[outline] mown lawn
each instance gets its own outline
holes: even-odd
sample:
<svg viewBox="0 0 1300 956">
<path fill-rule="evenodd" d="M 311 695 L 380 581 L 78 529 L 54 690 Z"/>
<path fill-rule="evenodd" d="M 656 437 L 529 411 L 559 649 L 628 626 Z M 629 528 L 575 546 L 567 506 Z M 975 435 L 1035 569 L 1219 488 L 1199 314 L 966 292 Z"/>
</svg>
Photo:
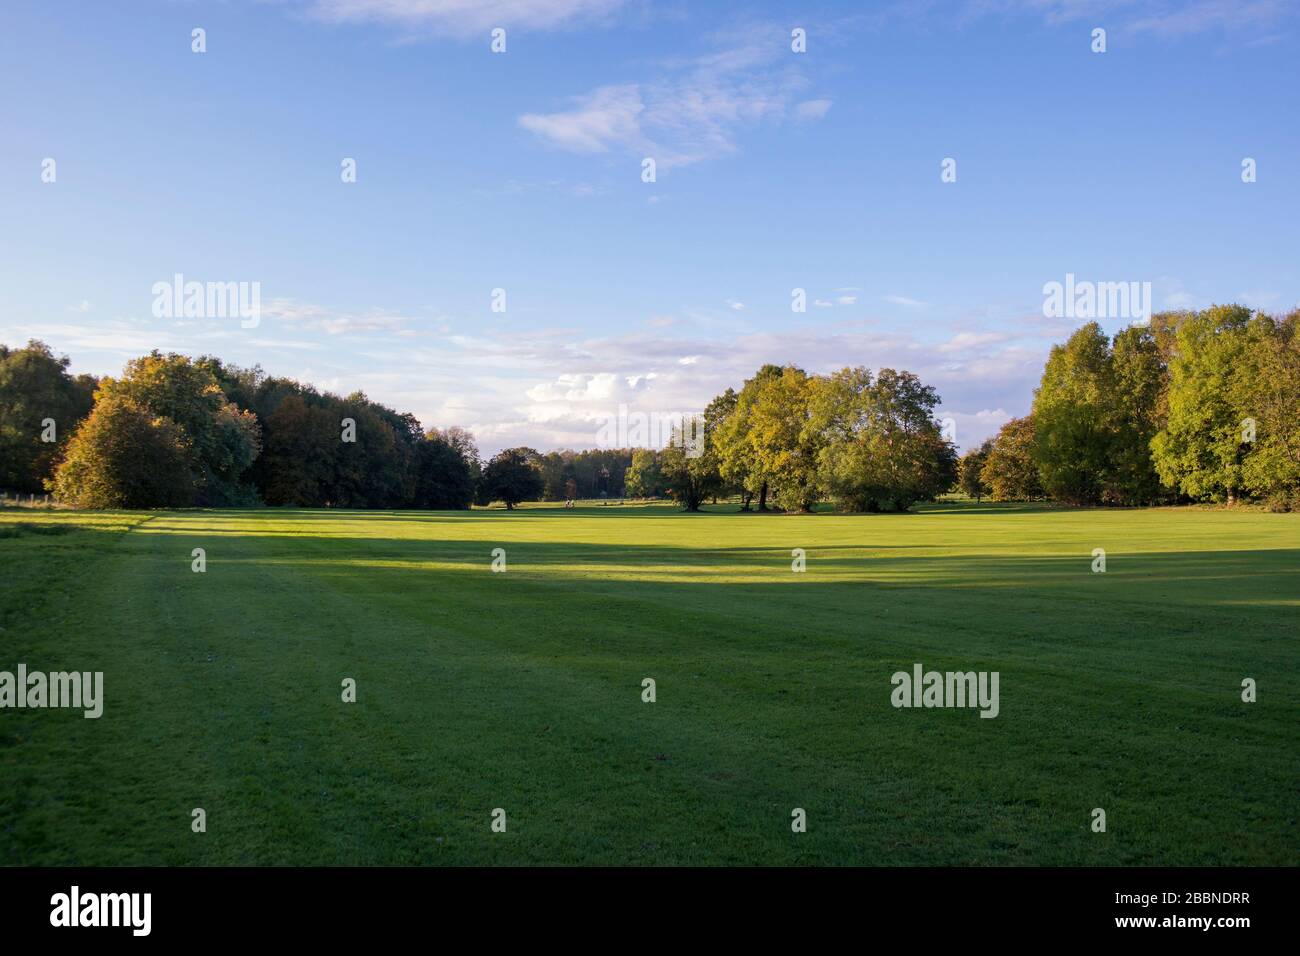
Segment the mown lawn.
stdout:
<svg viewBox="0 0 1300 956">
<path fill-rule="evenodd" d="M 1069 510 L 984 504 L 931 506 L 909 516 L 682 514 L 666 506 L 429 513 L 268 510 L 137 514 L 0 510 L 0 669 L 104 671 L 106 704 L 98 721 L 67 710 L 0 710 L 0 864 L 1294 864 L 1298 861 L 1300 516 L 1209 509 Z M 980 720 L 976 710 L 892 708 L 890 675 L 917 662 L 929 669 L 1000 671 L 1000 717 Z M 1242 678 L 1258 681 L 1258 703 L 1241 702 Z M 207 833 L 191 833 L 192 808 L 207 810 Z M 807 572 L 791 573 L 791 549 L 806 549 Z M 807 833 L 790 832 L 794 807 L 807 810 Z M 191 572 L 192 548 L 206 549 L 207 573 Z M 358 702 L 342 703 L 340 682 L 357 680 Z M 1094 807 L 1106 809 L 1107 833 L 1089 829 Z M 657 702 L 641 702 L 643 677 L 657 681 Z M 506 549 L 507 573 L 490 571 L 495 547 Z M 1096 547 L 1107 550 L 1107 573 L 1090 571 Z M 507 832 L 489 829 L 496 807 L 506 809 Z"/>
</svg>

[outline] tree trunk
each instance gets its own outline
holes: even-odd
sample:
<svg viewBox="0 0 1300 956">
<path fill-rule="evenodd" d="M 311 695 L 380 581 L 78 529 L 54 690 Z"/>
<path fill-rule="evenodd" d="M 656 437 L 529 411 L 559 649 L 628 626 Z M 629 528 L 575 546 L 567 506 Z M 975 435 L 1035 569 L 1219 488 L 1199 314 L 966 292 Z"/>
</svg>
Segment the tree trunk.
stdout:
<svg viewBox="0 0 1300 956">
<path fill-rule="evenodd" d="M 758 511 L 765 512 L 769 510 L 767 507 L 766 502 L 768 491 L 768 485 L 766 481 L 761 484 Z"/>
</svg>

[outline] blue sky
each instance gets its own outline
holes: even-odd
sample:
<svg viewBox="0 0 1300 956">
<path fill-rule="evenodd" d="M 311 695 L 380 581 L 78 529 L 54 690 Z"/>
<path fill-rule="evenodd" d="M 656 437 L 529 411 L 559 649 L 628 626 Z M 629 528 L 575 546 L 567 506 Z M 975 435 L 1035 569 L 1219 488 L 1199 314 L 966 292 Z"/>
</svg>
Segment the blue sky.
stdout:
<svg viewBox="0 0 1300 956">
<path fill-rule="evenodd" d="M 1071 273 L 1091 281 L 1151 281 L 1155 309 L 1238 301 L 1273 312 L 1300 306 L 1300 61 L 1297 5 L 1269 0 L 1158 2 L 1043 0 L 930 3 L 691 3 L 620 0 L 238 0 L 214 2 L 8 0 L 0 9 L 0 341 L 13 345 L 37 336 L 72 357 L 74 370 L 115 375 L 127 359 L 153 348 L 216 356 L 346 393 L 358 389 L 431 425 L 470 427 L 487 453 L 509 445 L 588 447 L 617 406 L 660 414 L 693 411 L 767 361 L 823 372 L 845 365 L 907 367 L 938 389 L 966 447 L 1028 409 L 1047 349 L 1080 323 L 1043 317 L 1043 285 Z M 256 329 L 229 317 L 155 318 L 152 286 L 179 273 L 198 281 L 259 282 L 263 310 Z M 506 28 L 506 53 L 490 51 L 492 28 Z M 807 30 L 807 53 L 790 51 L 793 28 Z M 807 289 L 807 312 L 790 311 L 794 287 Z M 944 158 L 957 160 L 957 182 L 939 181 Z M 1256 160 L 1257 182 L 1241 182 L 1242 158 Z M 193 28 L 206 30 L 207 53 L 191 52 Z M 657 181 L 641 182 L 643 158 L 656 158 Z M 357 182 L 341 181 L 342 159 L 356 159 Z M 1093 28 L 1106 29 L 1106 53 L 1091 52 Z M 506 313 L 490 310 L 494 288 L 506 289 Z M 44 159 L 56 160 L 56 181 L 41 182 Z"/>
</svg>

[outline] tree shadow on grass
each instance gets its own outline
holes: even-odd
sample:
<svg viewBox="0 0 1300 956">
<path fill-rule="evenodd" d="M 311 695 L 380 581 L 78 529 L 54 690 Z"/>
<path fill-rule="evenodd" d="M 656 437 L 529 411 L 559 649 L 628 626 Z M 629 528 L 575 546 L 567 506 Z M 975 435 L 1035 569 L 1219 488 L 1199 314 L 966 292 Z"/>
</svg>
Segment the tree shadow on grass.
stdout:
<svg viewBox="0 0 1300 956">
<path fill-rule="evenodd" d="M 216 536 L 234 547 L 224 554 L 228 561 L 298 566 L 310 573 L 468 575 L 490 574 L 494 548 L 505 548 L 509 573 L 515 577 L 538 576 L 556 585 L 598 582 L 603 568 L 625 588 L 635 576 L 643 576 L 648 586 L 680 578 L 686 588 L 738 587 L 760 581 L 778 588 L 816 589 L 823 583 L 839 585 L 856 581 L 865 586 L 923 589 L 940 593 L 969 589 L 1050 593 L 1091 602 L 1145 603 L 1160 606 L 1265 605 L 1300 617 L 1300 549 L 1108 552 L 1106 573 L 1094 573 L 1092 554 L 1015 554 L 982 552 L 937 544 L 864 544 L 815 546 L 804 549 L 804 572 L 793 572 L 792 550 L 783 546 L 688 547 L 654 544 L 615 544 L 580 541 L 512 541 L 508 539 L 406 538 L 296 531 L 196 528 L 158 518 L 142 530 L 185 539 L 183 552 Z"/>
<path fill-rule="evenodd" d="M 987 502 L 979 504 L 931 502 L 918 504 L 910 510 L 901 512 L 843 512 L 826 503 L 819 504 L 812 513 L 786 512 L 774 509 L 742 511 L 738 503 L 705 504 L 699 512 L 689 512 L 675 504 L 664 502 L 653 504 L 600 505 L 566 508 L 552 503 L 527 503 L 510 510 L 500 507 L 481 507 L 457 510 L 308 508 L 274 506 L 243 509 L 186 509 L 158 512 L 162 514 L 205 514 L 225 518 L 258 518 L 292 520 L 341 520 L 360 517 L 367 520 L 426 521 L 460 521 L 485 518 L 520 518 L 560 520 L 587 517 L 619 517 L 691 518 L 732 515 L 745 519 L 833 516 L 871 521 L 886 519 L 903 519 L 920 515 L 964 515 L 973 514 L 1026 515 L 1095 510 L 1114 511 L 1106 508 L 1079 508 L 1048 502 Z"/>
</svg>

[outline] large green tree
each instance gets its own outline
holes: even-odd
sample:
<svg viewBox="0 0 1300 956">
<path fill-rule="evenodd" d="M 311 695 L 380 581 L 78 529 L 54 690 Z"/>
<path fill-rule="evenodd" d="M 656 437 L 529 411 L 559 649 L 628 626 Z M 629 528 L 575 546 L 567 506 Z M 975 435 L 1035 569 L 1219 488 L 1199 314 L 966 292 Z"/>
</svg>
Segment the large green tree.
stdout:
<svg viewBox="0 0 1300 956">
<path fill-rule="evenodd" d="M 179 507 L 193 505 L 197 491 L 192 470 L 192 453 L 187 435 L 172 420 L 119 395 L 102 396 L 70 441 L 65 457 L 52 483 L 57 500 L 82 508 L 116 508 L 131 509 Z"/>
<path fill-rule="evenodd" d="M 540 499 L 544 485 L 538 462 L 540 457 L 536 450 L 526 447 L 520 447 L 503 450 L 489 460 L 483 470 L 481 478 L 481 501 L 502 501 L 510 511 L 520 502 Z"/>
<path fill-rule="evenodd" d="M 631 466 L 626 474 L 626 495 L 635 498 L 649 498 L 662 496 L 666 491 L 667 483 L 661 469 L 658 452 L 652 449 L 636 449 L 633 453 Z"/>
<path fill-rule="evenodd" d="M 751 434 L 753 423 L 752 411 L 764 383 L 784 374 L 780 365 L 766 364 L 757 371 L 754 376 L 744 382 L 733 403 L 723 395 L 726 413 L 718 421 L 714 447 L 717 454 L 720 478 L 728 485 L 741 488 L 743 497 L 742 506 L 748 508 L 750 500 L 757 496 L 759 511 L 766 511 L 769 488 L 767 478 L 758 465 L 758 450 Z"/>
<path fill-rule="evenodd" d="M 1233 501 L 1244 488 L 1243 463 L 1251 448 L 1245 420 L 1252 417 L 1249 376 L 1251 310 L 1239 305 L 1213 306 L 1184 320 L 1177 328 L 1175 353 L 1169 367 L 1168 420 L 1151 442 L 1155 466 L 1164 484 L 1192 498 Z"/>
<path fill-rule="evenodd" d="M 250 504 L 256 501 L 256 492 L 240 479 L 261 450 L 261 434 L 256 415 L 229 402 L 211 368 L 180 354 L 163 355 L 156 351 L 128 363 L 120 379 L 106 378 L 100 387 L 101 399 L 121 399 L 172 421 L 185 437 L 192 477 L 198 505 L 212 506 Z"/>
<path fill-rule="evenodd" d="M 1250 325 L 1249 372 L 1246 383 L 1246 404 L 1255 422 L 1255 436 L 1242 467 L 1242 482 L 1252 493 L 1293 510 L 1300 510 L 1300 308 L 1279 319 L 1261 315 Z"/>
<path fill-rule="evenodd" d="M 1300 344 L 1297 337 L 1298 311 L 1279 319 L 1237 305 L 1215 306 L 1186 318 L 1179 326 L 1169 371 L 1168 420 L 1151 442 L 1156 467 L 1164 483 L 1191 498 L 1233 502 L 1242 495 L 1292 501 L 1300 484 L 1300 425 L 1296 411 L 1300 406 Z"/>
<path fill-rule="evenodd" d="M 988 487 L 993 498 L 1000 501 L 1018 500 L 1023 501 L 1041 498 L 1044 494 L 1034 456 L 1035 431 L 1032 415 L 1010 420 L 1004 424 L 992 441 L 982 472 L 982 483 Z"/>
<path fill-rule="evenodd" d="M 957 466 L 957 485 L 966 495 L 975 499 L 977 503 L 992 491 L 983 473 L 992 449 L 992 441 L 990 440 L 960 457 Z"/>
<path fill-rule="evenodd" d="M 1036 431 L 1035 456 L 1043 486 L 1049 496 L 1074 504 L 1100 503 L 1111 456 L 1115 386 L 1108 339 L 1095 321 L 1080 328 L 1064 344 L 1052 347 L 1032 408 Z"/>
<path fill-rule="evenodd" d="M 944 439 L 933 415 L 939 401 L 937 393 L 910 372 L 882 369 L 874 379 L 869 369 L 844 368 L 815 383 L 807 431 L 817 436 L 817 483 L 823 492 L 833 498 L 841 511 L 907 511 L 916 501 L 929 500 L 951 487 L 956 479 L 956 455 L 952 444 Z"/>
<path fill-rule="evenodd" d="M 697 512 L 704 501 L 719 491 L 722 479 L 719 472 L 717 456 L 707 432 L 707 424 L 704 416 L 696 416 L 685 419 L 674 429 L 668 445 L 659 454 L 660 468 L 670 495 L 688 511 Z"/>
<path fill-rule="evenodd" d="M 442 431 L 435 429 L 428 431 L 416 450 L 414 491 L 412 505 L 417 508 L 440 510 L 456 510 L 468 508 L 473 501 L 477 476 L 477 450 L 469 433 L 458 427 Z"/>
<path fill-rule="evenodd" d="M 1163 426 L 1166 414 L 1168 372 L 1157 336 L 1149 327 L 1129 326 L 1114 336 L 1111 353 L 1112 396 L 1108 413 L 1110 431 L 1107 463 L 1102 482 L 1102 501 L 1123 505 L 1154 504 L 1162 497 L 1161 483 L 1152 459 L 1150 444 L 1154 436 Z"/>
<path fill-rule="evenodd" d="M 814 380 L 800 368 L 786 365 L 778 375 L 761 375 L 746 412 L 746 440 L 749 446 L 750 488 L 757 482 L 760 489 L 765 485 L 770 488 L 775 502 L 785 511 L 808 512 L 818 499 L 818 453 L 821 443 L 820 433 L 810 426 L 810 405 L 814 389 Z"/>
<path fill-rule="evenodd" d="M 70 360 L 65 356 L 57 357 L 43 341 L 31 340 L 24 349 L 11 349 L 0 344 L 0 489 L 33 493 L 44 491 L 77 426 L 91 411 L 96 382 L 92 377 L 84 375 L 74 377 L 68 371 Z"/>
</svg>

